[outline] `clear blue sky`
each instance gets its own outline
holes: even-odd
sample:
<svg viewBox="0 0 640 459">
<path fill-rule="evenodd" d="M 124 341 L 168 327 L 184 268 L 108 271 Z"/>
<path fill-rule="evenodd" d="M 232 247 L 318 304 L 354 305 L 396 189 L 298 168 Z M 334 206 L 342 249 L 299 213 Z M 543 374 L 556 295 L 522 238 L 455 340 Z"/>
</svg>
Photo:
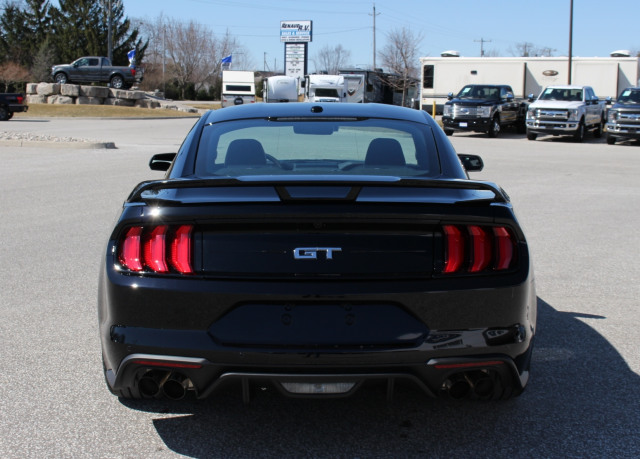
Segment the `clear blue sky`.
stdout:
<svg viewBox="0 0 640 459">
<path fill-rule="evenodd" d="M 313 40 L 309 45 L 309 56 L 311 60 L 323 46 L 340 44 L 351 53 L 351 64 L 369 66 L 373 64 L 373 5 L 376 7 L 376 48 L 381 51 L 389 31 L 405 27 L 423 35 L 420 51 L 421 56 L 439 56 L 443 50 L 457 50 L 464 56 L 479 56 L 483 38 L 485 52 L 494 52 L 501 56 L 512 56 L 517 43 L 528 42 L 535 46 L 553 48 L 556 56 L 568 56 L 570 0 L 375 0 L 236 0 L 124 0 L 125 13 L 129 18 L 154 19 L 162 12 L 166 16 L 187 22 L 192 20 L 208 26 L 214 33 L 223 34 L 227 30 L 245 46 L 256 69 L 262 69 L 265 53 L 268 66 L 272 68 L 275 62 L 280 70 L 283 66 L 284 46 L 279 40 L 280 20 L 313 20 Z M 640 0 L 574 0 L 573 33 L 573 56 L 608 56 L 611 51 L 622 49 L 640 50 Z M 310 71 L 316 70 L 310 62 Z"/>
</svg>

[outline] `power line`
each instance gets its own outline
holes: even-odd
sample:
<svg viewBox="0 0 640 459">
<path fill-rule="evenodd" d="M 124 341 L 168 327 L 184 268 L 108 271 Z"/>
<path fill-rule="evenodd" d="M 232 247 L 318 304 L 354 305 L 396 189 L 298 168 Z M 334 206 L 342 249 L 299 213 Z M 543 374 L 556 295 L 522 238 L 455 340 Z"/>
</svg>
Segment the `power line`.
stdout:
<svg viewBox="0 0 640 459">
<path fill-rule="evenodd" d="M 490 40 L 485 40 L 482 38 L 479 40 L 474 40 L 474 42 L 480 42 L 481 44 L 481 52 L 480 57 L 484 57 L 484 43 L 489 43 L 492 41 Z"/>
</svg>

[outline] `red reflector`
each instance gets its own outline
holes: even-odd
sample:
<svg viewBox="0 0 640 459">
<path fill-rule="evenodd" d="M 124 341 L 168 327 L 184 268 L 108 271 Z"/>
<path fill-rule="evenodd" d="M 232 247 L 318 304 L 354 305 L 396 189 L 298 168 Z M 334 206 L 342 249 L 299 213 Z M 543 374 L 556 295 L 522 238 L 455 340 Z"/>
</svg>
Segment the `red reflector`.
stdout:
<svg viewBox="0 0 640 459">
<path fill-rule="evenodd" d="M 148 360 L 134 360 L 132 363 L 145 366 L 162 367 L 176 368 L 191 369 L 197 369 L 202 368 L 202 364 L 192 364 L 172 362 L 167 362 Z"/>
<path fill-rule="evenodd" d="M 120 252 L 119 259 L 120 263 L 127 268 L 133 271 L 141 271 L 143 268 L 141 257 L 141 235 L 143 228 L 141 227 L 131 227 L 127 232 L 122 243 L 122 247 Z"/>
<path fill-rule="evenodd" d="M 436 364 L 434 367 L 437 369 L 447 369 L 468 368 L 494 366 L 504 364 L 504 362 L 500 361 L 487 361 L 485 362 L 468 362 L 464 363 L 444 364 Z"/>
<path fill-rule="evenodd" d="M 457 271 L 461 268 L 464 258 L 464 239 L 460 229 L 452 225 L 445 225 L 443 228 L 445 236 L 445 248 L 446 252 L 445 257 L 445 266 L 443 272 L 446 273 L 453 273 Z"/>
<path fill-rule="evenodd" d="M 169 271 L 165 260 L 166 256 L 166 251 L 165 238 L 168 227 L 164 225 L 154 228 L 148 236 L 144 240 L 143 246 L 144 264 L 154 271 L 161 273 L 165 273 Z"/>
<path fill-rule="evenodd" d="M 176 231 L 175 236 L 171 243 L 170 258 L 170 265 L 182 274 L 193 274 L 193 269 L 191 263 L 192 243 L 191 238 L 191 234 L 193 227 L 189 225 L 182 225 Z"/>
<path fill-rule="evenodd" d="M 22 96 L 17 96 L 17 100 L 18 104 L 22 104 L 24 99 L 24 97 Z"/>
<path fill-rule="evenodd" d="M 491 260 L 492 251 L 491 238 L 489 234 L 483 229 L 481 227 L 472 225 L 468 227 L 471 238 L 472 250 L 472 263 L 469 269 L 470 272 L 478 272 L 487 268 Z"/>
</svg>

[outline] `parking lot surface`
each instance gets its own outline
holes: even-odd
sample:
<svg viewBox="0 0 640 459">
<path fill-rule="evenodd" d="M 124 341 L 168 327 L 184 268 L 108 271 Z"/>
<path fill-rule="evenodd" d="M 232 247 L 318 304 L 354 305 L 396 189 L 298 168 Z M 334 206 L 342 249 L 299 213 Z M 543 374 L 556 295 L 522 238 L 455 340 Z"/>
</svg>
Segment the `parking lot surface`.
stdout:
<svg viewBox="0 0 640 459">
<path fill-rule="evenodd" d="M 234 387 L 203 401 L 123 401 L 111 395 L 103 382 L 96 311 L 97 275 L 107 237 L 121 204 L 137 181 L 163 176 L 146 168 L 151 154 L 176 151 L 195 120 L 22 120 L 17 118 L 0 127 L 11 131 L 46 133 L 115 143 L 116 149 L 82 149 L 0 146 L 0 216 L 2 274 L 0 285 L 0 458 L 86 457 L 460 457 L 637 457 L 640 446 L 637 430 L 640 423 L 640 263 L 638 259 L 640 244 L 640 145 L 631 143 L 612 146 L 590 136 L 580 145 L 563 138 L 541 137 L 533 143 L 521 135 L 507 133 L 494 140 L 480 134 L 454 134 L 450 139 L 459 152 L 482 154 L 486 168 L 471 177 L 497 182 L 510 194 L 525 229 L 534 259 L 538 296 L 539 318 L 530 385 L 521 397 L 505 402 L 451 402 L 430 399 L 413 387 L 397 387 L 394 401 L 388 405 L 384 388 L 369 387 L 348 399 L 326 400 L 287 399 L 270 389 L 258 392 L 250 405 L 243 405 L 240 390 Z"/>
</svg>

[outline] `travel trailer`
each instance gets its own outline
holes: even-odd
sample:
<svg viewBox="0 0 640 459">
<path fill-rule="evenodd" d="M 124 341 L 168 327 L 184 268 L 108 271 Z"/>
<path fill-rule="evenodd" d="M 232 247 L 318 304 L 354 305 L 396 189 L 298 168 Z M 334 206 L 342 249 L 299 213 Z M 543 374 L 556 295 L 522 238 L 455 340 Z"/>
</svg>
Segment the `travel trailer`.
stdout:
<svg viewBox="0 0 640 459">
<path fill-rule="evenodd" d="M 263 101 L 267 103 L 280 102 L 298 102 L 298 79 L 294 77 L 281 75 L 265 78 L 263 82 Z"/>
<path fill-rule="evenodd" d="M 441 111 L 449 93 L 456 93 L 464 86 L 470 84 L 503 84 L 512 86 L 515 98 L 526 98 L 531 94 L 537 96 L 544 87 L 568 83 L 568 57 L 457 57 L 450 52 L 446 57 L 421 57 L 421 89 L 420 108 L 431 112 L 434 101 L 438 115 Z M 573 57 L 572 62 L 572 84 L 591 86 L 600 98 L 610 97 L 615 99 L 623 89 L 638 84 L 639 70 L 639 57 L 597 57 L 591 58 Z"/>
<path fill-rule="evenodd" d="M 248 71 L 222 71 L 222 77 L 223 81 L 222 86 L 222 100 L 221 107 L 225 107 L 250 103 L 255 103 L 256 99 L 255 92 L 255 79 L 254 72 Z"/>
</svg>

